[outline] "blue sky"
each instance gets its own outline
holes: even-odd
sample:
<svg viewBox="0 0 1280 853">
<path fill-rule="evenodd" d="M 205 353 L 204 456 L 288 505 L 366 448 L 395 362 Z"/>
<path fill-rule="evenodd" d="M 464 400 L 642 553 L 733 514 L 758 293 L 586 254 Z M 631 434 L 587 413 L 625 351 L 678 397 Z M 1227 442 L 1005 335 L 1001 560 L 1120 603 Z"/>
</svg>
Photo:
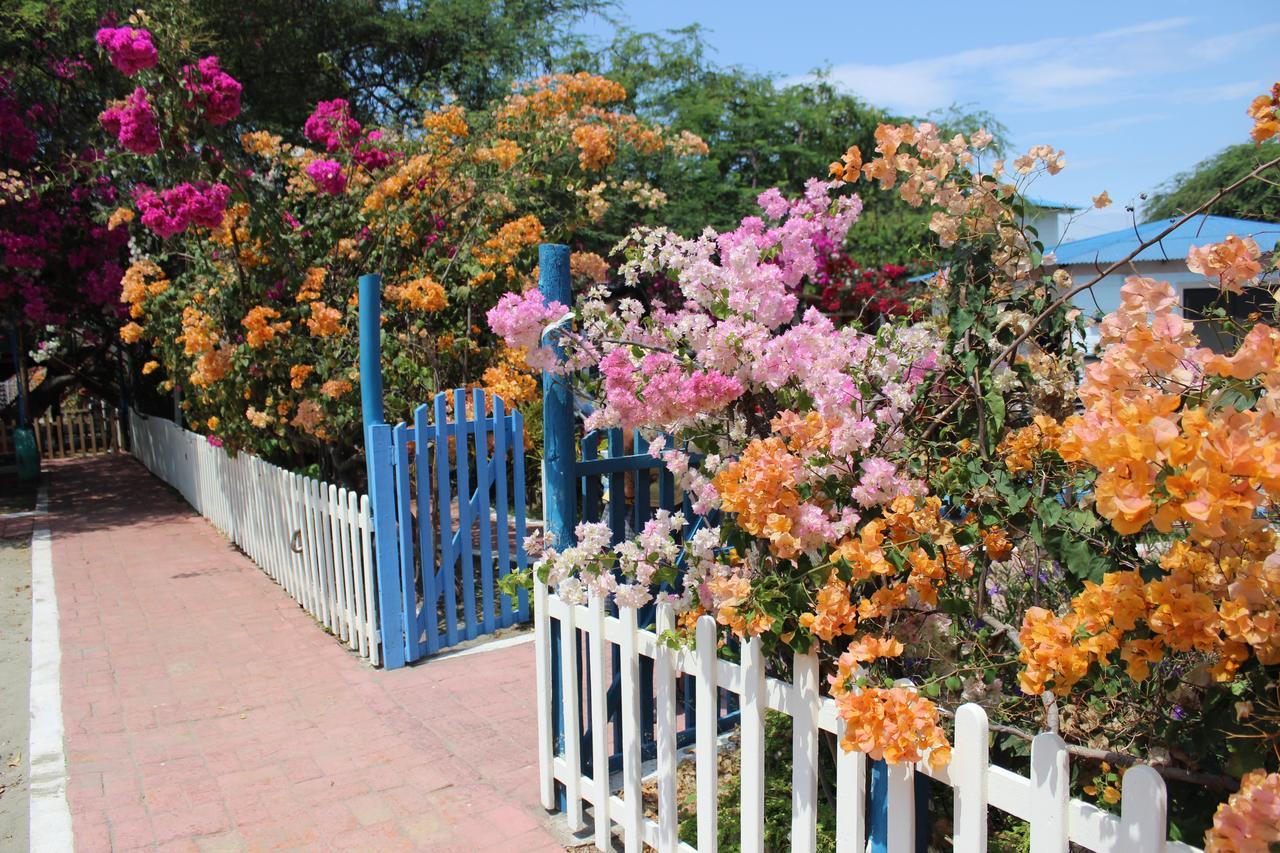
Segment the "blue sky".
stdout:
<svg viewBox="0 0 1280 853">
<path fill-rule="evenodd" d="M 1280 77 L 1273 47 L 1280 34 L 1280 1 L 1185 2 L 1181 0 L 1042 3 L 868 3 L 857 0 L 778 3 L 753 0 L 619 0 L 619 17 L 636 30 L 659 31 L 697 23 L 705 26 L 715 61 L 796 80 L 816 68 L 830 67 L 836 80 L 874 104 L 918 115 L 953 103 L 976 105 L 993 113 L 1008 126 L 1015 150 L 1046 142 L 1066 150 L 1068 168 L 1058 176 L 1041 180 L 1031 194 L 1048 199 L 1084 205 L 1103 188 L 1117 205 L 1088 214 L 1073 226 L 1069 239 L 1124 227 L 1129 221 L 1123 205 L 1227 145 L 1247 140 L 1246 103 Z M 598 19 L 584 24 L 585 31 L 604 37 L 610 26 Z"/>
</svg>

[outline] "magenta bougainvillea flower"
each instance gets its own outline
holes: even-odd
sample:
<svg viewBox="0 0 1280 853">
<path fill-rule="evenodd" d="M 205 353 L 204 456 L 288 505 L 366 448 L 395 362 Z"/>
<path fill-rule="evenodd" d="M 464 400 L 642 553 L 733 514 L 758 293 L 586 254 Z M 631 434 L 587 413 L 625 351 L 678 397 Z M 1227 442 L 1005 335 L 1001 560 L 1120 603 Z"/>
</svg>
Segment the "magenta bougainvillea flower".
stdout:
<svg viewBox="0 0 1280 853">
<path fill-rule="evenodd" d="M 184 231 L 192 224 L 212 228 L 220 227 L 231 192 L 230 188 L 223 184 L 183 183 L 158 193 L 142 185 L 135 191 L 134 199 L 139 211 L 142 224 L 164 239 L 171 237 Z"/>
<path fill-rule="evenodd" d="M 347 179 L 340 164 L 332 160 L 325 159 L 312 162 L 306 168 L 307 175 L 313 180 L 319 190 L 331 195 L 339 195 L 343 193 L 346 187 Z"/>
<path fill-rule="evenodd" d="M 158 53 L 151 40 L 151 35 L 147 30 L 129 27 L 107 28 L 99 29 L 96 35 L 97 43 L 106 50 L 113 65 L 125 75 L 131 76 L 139 71 L 154 67 L 158 61 Z"/>
<path fill-rule="evenodd" d="M 222 69 L 217 56 L 208 56 L 199 60 L 194 67 L 189 65 L 184 67 L 185 88 L 194 95 L 193 105 L 201 110 L 207 122 L 215 126 L 225 124 L 240 116 L 242 85 Z"/>
<path fill-rule="evenodd" d="M 154 114 L 149 103 L 146 90 L 138 86 L 125 100 L 117 102 L 101 113 L 99 119 L 102 127 L 115 136 L 122 147 L 131 152 L 142 155 L 155 153 L 160 148 L 160 138 Z"/>
</svg>

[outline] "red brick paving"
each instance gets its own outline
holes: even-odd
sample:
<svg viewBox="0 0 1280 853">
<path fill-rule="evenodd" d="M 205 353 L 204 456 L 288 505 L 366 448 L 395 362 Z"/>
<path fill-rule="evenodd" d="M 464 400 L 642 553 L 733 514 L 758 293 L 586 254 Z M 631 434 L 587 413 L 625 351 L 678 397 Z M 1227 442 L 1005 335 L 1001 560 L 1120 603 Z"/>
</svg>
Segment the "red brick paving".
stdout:
<svg viewBox="0 0 1280 853">
<path fill-rule="evenodd" d="M 100 457 L 51 465 L 51 526 L 63 654 L 62 677 L 71 809 L 77 848 L 82 851 L 144 849 L 199 851 L 280 850 L 561 850 L 537 801 L 533 646 L 529 644 L 387 672 L 371 668 L 343 649 L 251 562 L 129 457 Z"/>
</svg>

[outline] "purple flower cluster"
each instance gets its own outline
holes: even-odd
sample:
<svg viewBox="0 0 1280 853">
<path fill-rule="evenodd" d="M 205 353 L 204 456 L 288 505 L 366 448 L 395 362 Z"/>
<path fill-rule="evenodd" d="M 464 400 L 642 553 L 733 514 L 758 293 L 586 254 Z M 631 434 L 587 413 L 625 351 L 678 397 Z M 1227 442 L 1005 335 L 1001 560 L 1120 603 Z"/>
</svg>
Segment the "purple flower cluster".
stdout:
<svg viewBox="0 0 1280 853">
<path fill-rule="evenodd" d="M 184 86 L 194 95 L 194 105 L 199 107 L 208 123 L 216 126 L 228 123 L 240 115 L 242 85 L 220 68 L 218 56 L 209 56 L 200 59 L 194 67 L 189 65 L 184 67 Z"/>
<path fill-rule="evenodd" d="M 112 63 L 119 71 L 127 76 L 131 76 L 139 71 L 153 67 L 158 63 L 158 53 L 152 42 L 150 33 L 146 30 L 129 27 L 105 27 L 97 31 L 96 37 L 97 43 L 106 50 Z"/>
<path fill-rule="evenodd" d="M 350 151 L 355 162 L 371 171 L 386 167 L 391 161 L 391 155 L 374 144 L 382 139 L 381 131 L 364 132 L 361 124 L 351 116 L 349 101 L 340 98 L 318 103 L 304 124 L 304 135 L 310 141 L 324 146 L 326 152 Z"/>
<path fill-rule="evenodd" d="M 154 153 L 160 148 L 160 138 L 154 114 L 148 101 L 146 89 L 138 86 L 125 100 L 114 104 L 100 114 L 99 120 L 103 128 L 116 137 L 120 145 L 127 150 L 136 154 L 145 155 Z"/>
<path fill-rule="evenodd" d="M 192 224 L 212 228 L 220 227 L 231 192 L 229 187 L 221 183 L 211 185 L 204 182 L 184 183 L 158 193 L 142 185 L 135 192 L 134 199 L 139 211 L 142 224 L 164 239 L 171 237 L 184 231 Z"/>
<path fill-rule="evenodd" d="M 341 195 L 346 187 L 347 178 L 343 173 L 340 164 L 333 160 L 323 159 L 314 161 L 306 166 L 306 172 L 320 191 L 333 195 Z"/>
</svg>

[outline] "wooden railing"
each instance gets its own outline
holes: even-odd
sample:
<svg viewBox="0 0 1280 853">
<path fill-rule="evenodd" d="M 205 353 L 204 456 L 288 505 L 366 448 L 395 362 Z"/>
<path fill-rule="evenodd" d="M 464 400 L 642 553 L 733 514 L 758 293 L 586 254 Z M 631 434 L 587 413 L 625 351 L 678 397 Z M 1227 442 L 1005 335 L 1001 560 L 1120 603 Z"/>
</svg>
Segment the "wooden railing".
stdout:
<svg viewBox="0 0 1280 853">
<path fill-rule="evenodd" d="M 46 414 L 31 424 L 40 458 L 48 460 L 99 454 L 124 452 L 123 424 L 114 408 L 99 403 L 82 410 L 65 411 L 56 417 Z M 4 423 L 0 429 L 0 457 L 14 453 L 13 423 Z"/>
</svg>

